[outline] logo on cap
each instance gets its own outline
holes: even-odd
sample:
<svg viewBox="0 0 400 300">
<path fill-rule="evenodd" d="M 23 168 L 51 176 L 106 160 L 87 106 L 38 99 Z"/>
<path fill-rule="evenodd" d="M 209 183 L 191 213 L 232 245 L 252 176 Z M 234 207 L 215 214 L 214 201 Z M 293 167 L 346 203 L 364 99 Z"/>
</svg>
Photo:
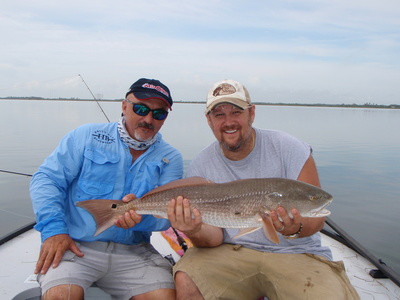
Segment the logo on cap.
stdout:
<svg viewBox="0 0 400 300">
<path fill-rule="evenodd" d="M 234 94 L 236 91 L 235 87 L 230 84 L 226 83 L 222 83 L 224 84 L 220 84 L 213 92 L 213 96 L 218 97 L 216 96 L 220 96 Z"/>
<path fill-rule="evenodd" d="M 152 89 L 156 90 L 161 93 L 168 97 L 169 97 L 169 93 L 162 88 L 162 87 L 147 83 L 146 83 L 141 86 L 144 88 Z"/>
</svg>

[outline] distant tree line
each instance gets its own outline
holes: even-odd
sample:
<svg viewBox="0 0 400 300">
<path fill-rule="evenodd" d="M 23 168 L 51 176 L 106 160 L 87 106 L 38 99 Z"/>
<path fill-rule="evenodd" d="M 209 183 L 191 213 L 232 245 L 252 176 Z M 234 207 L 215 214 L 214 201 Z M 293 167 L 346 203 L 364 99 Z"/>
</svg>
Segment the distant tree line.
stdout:
<svg viewBox="0 0 400 300">
<path fill-rule="evenodd" d="M 329 104 L 317 103 L 313 104 L 301 103 L 284 103 L 280 102 L 276 103 L 268 102 L 253 102 L 254 104 L 261 105 L 265 105 L 288 106 L 295 106 L 318 107 L 335 107 L 358 108 L 381 108 L 400 109 L 400 105 L 396 104 L 384 105 L 372 103 L 356 104 L 355 103 L 351 104 Z M 61 98 L 63 97 L 55 98 L 46 98 L 33 96 L 23 97 L 10 96 L 8 97 L 0 97 L 0 99 L 11 99 L 34 100 L 57 100 L 72 101 L 70 100 L 77 101 L 93 101 L 93 99 L 84 99 L 72 97 L 70 98 Z M 193 103 L 204 104 L 206 101 L 175 101 L 175 103 Z M 124 99 L 96 99 L 99 101 L 121 101 Z"/>
<path fill-rule="evenodd" d="M 370 103 L 358 104 L 352 103 L 354 104 L 329 104 L 317 103 L 313 104 L 295 103 L 272 103 L 258 102 L 254 102 L 254 104 L 263 105 L 267 105 L 288 106 L 300 106 L 321 107 L 336 107 L 357 108 L 383 108 L 400 109 L 400 105 L 396 104 L 385 105 Z"/>
</svg>

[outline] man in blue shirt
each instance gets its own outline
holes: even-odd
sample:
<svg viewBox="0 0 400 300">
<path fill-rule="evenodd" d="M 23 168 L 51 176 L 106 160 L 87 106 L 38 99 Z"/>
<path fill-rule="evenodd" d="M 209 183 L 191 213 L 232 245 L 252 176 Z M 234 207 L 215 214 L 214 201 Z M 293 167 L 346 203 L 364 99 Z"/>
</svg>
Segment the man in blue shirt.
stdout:
<svg viewBox="0 0 400 300">
<path fill-rule="evenodd" d="M 131 85 L 122 104 L 122 116 L 119 122 L 112 123 L 83 125 L 67 134 L 54 151 L 44 162 L 32 178 L 30 191 L 37 222 L 35 229 L 41 232 L 42 245 L 35 271 L 42 289 L 43 299 L 82 299 L 87 288 L 94 282 L 115 299 L 176 299 L 170 264 L 150 244 L 151 232 L 164 230 L 170 227 L 169 221 L 148 215 L 144 216 L 137 215 L 133 211 L 115 221 L 115 225 L 95 237 L 96 225 L 91 215 L 85 210 L 76 206 L 76 202 L 91 199 L 131 199 L 134 195 L 140 197 L 156 187 L 181 178 L 183 173 L 183 163 L 181 153 L 164 141 L 159 131 L 166 119 L 173 102 L 169 89 L 158 80 L 142 78 Z"/>
</svg>

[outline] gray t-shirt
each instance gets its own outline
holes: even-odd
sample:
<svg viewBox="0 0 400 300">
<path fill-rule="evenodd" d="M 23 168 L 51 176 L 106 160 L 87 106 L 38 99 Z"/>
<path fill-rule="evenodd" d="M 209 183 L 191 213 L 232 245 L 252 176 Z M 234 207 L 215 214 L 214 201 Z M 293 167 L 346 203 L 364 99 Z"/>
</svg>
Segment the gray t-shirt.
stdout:
<svg viewBox="0 0 400 300">
<path fill-rule="evenodd" d="M 186 177 L 199 176 L 218 183 L 222 183 L 241 179 L 254 178 L 266 178 L 277 177 L 282 178 L 297 179 L 305 163 L 309 157 L 312 151 L 311 146 L 284 132 L 272 130 L 264 130 L 255 128 L 256 134 L 256 141 L 255 146 L 251 153 L 245 158 L 239 161 L 233 161 L 226 158 L 223 154 L 218 142 L 216 141 L 200 152 L 191 162 L 187 171 Z M 310 253 L 323 256 L 329 259 L 332 259 L 330 248 L 321 246 L 321 237 L 319 232 L 309 237 L 288 240 L 278 233 L 280 240 L 280 244 L 275 244 L 266 237 L 262 229 L 235 239 L 232 238 L 239 232 L 239 229 L 224 229 L 224 243 L 239 244 L 245 247 L 261 251 L 280 253 Z"/>
</svg>

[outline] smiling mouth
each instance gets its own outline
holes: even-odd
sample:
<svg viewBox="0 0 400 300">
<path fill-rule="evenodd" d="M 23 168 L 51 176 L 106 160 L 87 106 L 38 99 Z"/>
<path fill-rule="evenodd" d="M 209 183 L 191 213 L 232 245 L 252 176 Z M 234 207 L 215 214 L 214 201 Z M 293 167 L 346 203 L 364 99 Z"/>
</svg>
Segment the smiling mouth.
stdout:
<svg viewBox="0 0 400 300">
<path fill-rule="evenodd" d="M 223 132 L 226 133 L 231 134 L 237 132 L 237 130 L 227 130 Z"/>
</svg>

